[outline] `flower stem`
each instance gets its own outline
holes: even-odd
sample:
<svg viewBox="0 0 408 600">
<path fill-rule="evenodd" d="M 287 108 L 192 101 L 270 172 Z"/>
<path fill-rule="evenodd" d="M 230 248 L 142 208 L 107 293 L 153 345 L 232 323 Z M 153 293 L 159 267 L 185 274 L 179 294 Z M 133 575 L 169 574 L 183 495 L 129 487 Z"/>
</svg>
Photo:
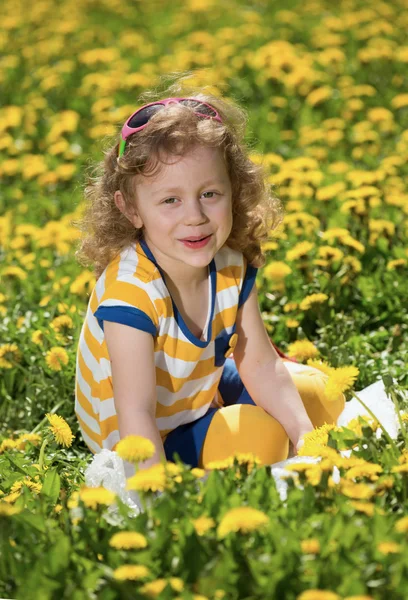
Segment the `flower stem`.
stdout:
<svg viewBox="0 0 408 600">
<path fill-rule="evenodd" d="M 381 422 L 371 410 L 361 399 L 353 390 L 350 390 L 353 397 L 355 397 L 365 409 L 379 424 L 382 430 L 392 449 L 396 459 L 397 457 L 398 459 L 398 454 L 399 454 L 397 446 L 388 433 L 385 429 Z"/>
<path fill-rule="evenodd" d="M 390 389 L 386 389 L 386 395 L 391 397 L 392 400 L 396 410 L 397 416 L 400 426 L 400 430 L 405 442 L 405 446 L 408 447 L 408 436 L 400 414 L 400 408 L 397 396 L 394 391 L 395 390 Z"/>
<path fill-rule="evenodd" d="M 43 442 L 40 450 L 39 461 L 39 469 L 41 470 L 43 468 L 44 458 L 45 449 L 48 443 L 48 438 L 45 438 Z"/>
</svg>

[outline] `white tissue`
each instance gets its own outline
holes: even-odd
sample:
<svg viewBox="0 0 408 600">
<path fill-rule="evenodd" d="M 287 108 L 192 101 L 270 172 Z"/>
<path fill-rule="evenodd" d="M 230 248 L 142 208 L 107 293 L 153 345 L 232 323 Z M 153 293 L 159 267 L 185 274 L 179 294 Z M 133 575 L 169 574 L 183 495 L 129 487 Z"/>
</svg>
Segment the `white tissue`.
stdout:
<svg viewBox="0 0 408 600">
<path fill-rule="evenodd" d="M 397 437 L 399 429 L 399 423 L 395 407 L 392 399 L 387 396 L 385 390 L 384 385 L 382 380 L 378 380 L 369 386 L 358 392 L 355 393 L 373 413 L 383 426 L 392 439 Z M 337 423 L 338 426 L 346 426 L 350 421 L 358 416 L 367 416 L 371 417 L 366 409 L 359 403 L 357 399 L 352 398 L 346 405 L 342 413 L 339 417 Z"/>
<path fill-rule="evenodd" d="M 85 471 L 85 484 L 89 487 L 97 487 L 101 486 L 117 494 L 123 502 L 129 506 L 131 510 L 130 513 L 136 516 L 142 511 L 142 505 L 139 496 L 136 491 L 130 490 L 126 490 L 126 478 L 124 461 L 120 458 L 116 452 L 104 449 L 99 453 L 94 455 L 92 461 Z M 120 524 L 121 519 L 117 512 L 117 506 L 114 504 L 108 508 L 108 522 L 115 525 Z"/>
<path fill-rule="evenodd" d="M 135 516 L 144 510 L 137 492 L 126 490 L 126 479 L 124 462 L 115 452 L 105 449 L 93 456 L 92 461 L 85 471 L 85 482 L 87 486 L 92 487 L 102 486 L 118 495 L 124 503 L 128 505 Z M 382 380 L 380 380 L 356 393 L 370 409 L 382 424 L 392 438 L 396 439 L 399 429 L 399 423 L 394 405 L 391 399 L 387 397 Z M 297 456 L 271 465 L 271 471 L 276 483 L 279 494 L 282 500 L 286 500 L 287 494 L 287 481 L 283 478 L 291 472 L 284 469 L 288 465 L 299 463 L 315 463 L 320 461 L 321 457 Z M 344 410 L 337 422 L 337 426 L 344 426 L 359 415 L 370 415 L 354 397 L 351 401 L 347 402 Z M 115 525 L 120 523 L 120 518 L 117 514 L 117 505 L 112 505 L 108 510 L 108 521 Z M 333 479 L 336 484 L 339 480 L 339 470 L 334 466 Z M 350 456 L 351 450 L 340 452 L 344 456 Z M 200 479 L 205 482 L 209 474 L 207 474 Z"/>
</svg>

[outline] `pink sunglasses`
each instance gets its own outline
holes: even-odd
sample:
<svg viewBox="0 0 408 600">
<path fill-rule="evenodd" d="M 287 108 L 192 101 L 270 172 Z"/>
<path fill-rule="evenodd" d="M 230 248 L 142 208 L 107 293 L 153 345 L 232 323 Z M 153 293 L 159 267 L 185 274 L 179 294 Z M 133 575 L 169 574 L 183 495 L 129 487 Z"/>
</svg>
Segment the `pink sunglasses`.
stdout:
<svg viewBox="0 0 408 600">
<path fill-rule="evenodd" d="M 148 123 L 151 117 L 162 108 L 170 104 L 177 104 L 179 103 L 194 109 L 195 114 L 207 118 L 212 118 L 222 123 L 221 117 L 215 109 L 208 104 L 194 98 L 168 98 L 148 104 L 139 109 L 130 116 L 122 127 L 121 136 L 118 153 L 118 159 L 122 156 L 124 152 L 127 138 L 132 134 L 143 129 Z"/>
</svg>

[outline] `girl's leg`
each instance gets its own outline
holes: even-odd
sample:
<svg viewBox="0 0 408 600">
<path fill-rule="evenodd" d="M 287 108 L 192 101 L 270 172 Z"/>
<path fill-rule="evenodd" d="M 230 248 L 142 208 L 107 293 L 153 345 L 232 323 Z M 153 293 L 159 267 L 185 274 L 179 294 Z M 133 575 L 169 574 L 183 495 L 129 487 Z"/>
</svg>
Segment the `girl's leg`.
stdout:
<svg viewBox="0 0 408 600">
<path fill-rule="evenodd" d="M 288 455 L 289 439 L 282 425 L 264 410 L 256 405 L 243 385 L 232 359 L 227 359 L 224 369 L 227 367 L 226 375 L 219 387 L 225 405 L 213 417 L 205 437 L 198 465 L 205 467 L 209 462 L 226 459 L 236 452 L 254 452 L 265 466 L 286 459 Z M 336 423 L 345 405 L 344 395 L 330 402 L 324 397 L 324 389 L 328 376 L 314 367 L 283 360 L 298 390 L 313 425 L 317 428 L 325 423 Z M 240 388 L 242 392 L 237 399 Z M 231 394 L 228 387 L 231 383 Z"/>
</svg>

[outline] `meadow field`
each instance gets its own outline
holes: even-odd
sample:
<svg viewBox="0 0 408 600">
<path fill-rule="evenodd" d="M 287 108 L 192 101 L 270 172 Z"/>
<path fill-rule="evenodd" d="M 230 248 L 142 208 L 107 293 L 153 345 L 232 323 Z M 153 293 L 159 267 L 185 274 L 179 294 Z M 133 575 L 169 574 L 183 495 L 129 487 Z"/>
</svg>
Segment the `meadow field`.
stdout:
<svg viewBox="0 0 408 600">
<path fill-rule="evenodd" d="M 143 599 L 224 600 L 406 600 L 408 593 L 408 404 L 403 394 L 408 388 L 408 1 L 330 0 L 81 0 L 3 0 L 0 33 L 0 598 L 32 600 Z M 93 458 L 81 437 L 74 411 L 75 360 L 79 333 L 96 279 L 91 265 L 80 264 L 75 256 L 81 233 L 76 223 L 82 215 L 85 181 L 147 89 L 164 89 L 179 73 L 187 73 L 185 85 L 200 86 L 238 102 L 248 113 L 247 141 L 252 161 L 266 165 L 272 188 L 285 207 L 285 220 L 264 245 L 268 258 L 257 279 L 262 316 L 271 339 L 285 353 L 328 374 L 331 390 L 343 390 L 348 400 L 381 378 L 398 413 L 399 434 L 393 439 L 376 418 L 356 419 L 346 427 L 324 426 L 314 431 L 299 454 L 322 458 L 287 471 L 287 500 L 280 498 L 270 467 L 259 466 L 254 456 L 238 455 L 223 463 L 214 463 L 206 480 L 203 471 L 172 463 L 135 476 L 133 487 L 141 496 L 145 510 L 136 516 L 113 492 L 84 485 L 84 471 Z M 127 449 L 137 464 L 150 450 L 143 443 Z"/>
</svg>

